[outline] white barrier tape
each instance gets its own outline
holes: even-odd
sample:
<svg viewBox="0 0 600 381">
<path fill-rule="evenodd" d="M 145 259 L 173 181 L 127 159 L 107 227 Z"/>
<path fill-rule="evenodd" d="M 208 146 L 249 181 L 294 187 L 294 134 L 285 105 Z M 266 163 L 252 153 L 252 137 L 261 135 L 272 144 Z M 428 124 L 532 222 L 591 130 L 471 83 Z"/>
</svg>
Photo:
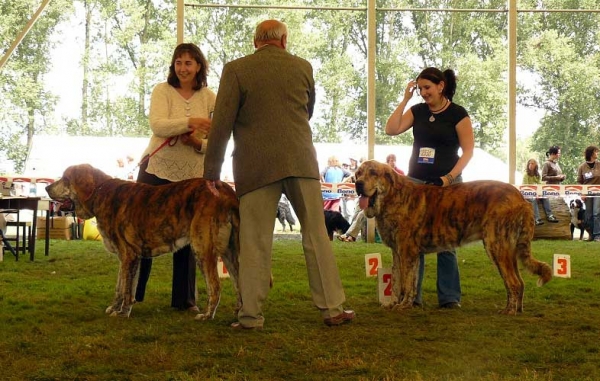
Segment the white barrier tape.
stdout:
<svg viewBox="0 0 600 381">
<path fill-rule="evenodd" d="M 600 196 L 600 185 L 583 185 L 579 184 L 569 185 L 557 185 L 542 184 L 538 185 L 514 185 L 525 198 L 550 197 L 579 197 L 583 196 L 594 197 Z M 338 193 L 349 196 L 357 196 L 354 183 L 321 183 L 321 190 L 325 193 Z M 6 177 L 0 176 L 0 184 L 4 186 L 16 182 L 27 182 L 33 184 L 40 183 L 49 184 L 59 179 L 47 178 L 24 177 L 20 176 L 12 177 Z M 235 189 L 235 182 L 226 182 L 231 186 Z"/>
<path fill-rule="evenodd" d="M 595 197 L 600 196 L 600 185 L 583 185 L 577 184 L 575 185 L 521 185 L 517 187 L 525 198 L 546 197 L 572 197 L 574 196 L 579 197 L 584 196 Z"/>
<path fill-rule="evenodd" d="M 25 182 L 33 184 L 38 183 L 50 184 L 58 180 L 58 178 L 54 179 L 55 178 L 47 178 L 25 177 L 20 176 L 12 177 L 8 177 L 0 176 L 0 183 L 10 184 L 14 182 Z"/>
<path fill-rule="evenodd" d="M 515 186 L 525 198 L 548 197 L 569 197 L 578 196 L 576 197 L 586 196 L 591 197 L 600 196 L 600 185 L 583 185 L 579 184 L 571 185 L 549 185 L 544 184 L 540 185 L 515 185 Z M 339 193 L 346 195 L 356 196 L 355 187 L 353 183 L 322 183 L 321 186 L 323 192 L 328 193 Z"/>
</svg>

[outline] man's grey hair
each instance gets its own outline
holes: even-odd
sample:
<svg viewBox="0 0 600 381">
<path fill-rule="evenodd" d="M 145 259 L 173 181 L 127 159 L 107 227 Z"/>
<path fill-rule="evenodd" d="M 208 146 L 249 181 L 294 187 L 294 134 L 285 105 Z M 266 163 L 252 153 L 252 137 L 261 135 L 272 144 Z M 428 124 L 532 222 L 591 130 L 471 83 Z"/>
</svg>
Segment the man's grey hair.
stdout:
<svg viewBox="0 0 600 381">
<path fill-rule="evenodd" d="M 274 26 L 265 28 L 265 23 L 260 23 L 257 27 L 255 33 L 254 40 L 259 41 L 280 40 L 283 35 L 287 35 L 288 33 L 286 24 L 282 22 L 276 22 Z"/>
</svg>

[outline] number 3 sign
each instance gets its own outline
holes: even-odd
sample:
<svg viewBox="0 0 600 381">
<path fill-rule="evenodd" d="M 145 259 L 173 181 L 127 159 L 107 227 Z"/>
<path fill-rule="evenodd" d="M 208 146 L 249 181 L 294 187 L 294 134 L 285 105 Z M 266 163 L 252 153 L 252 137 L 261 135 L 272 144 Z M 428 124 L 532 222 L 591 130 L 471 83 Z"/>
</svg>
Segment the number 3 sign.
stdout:
<svg viewBox="0 0 600 381">
<path fill-rule="evenodd" d="M 570 255 L 558 254 L 554 254 L 553 265 L 553 275 L 556 277 L 570 278 L 571 274 Z"/>
</svg>

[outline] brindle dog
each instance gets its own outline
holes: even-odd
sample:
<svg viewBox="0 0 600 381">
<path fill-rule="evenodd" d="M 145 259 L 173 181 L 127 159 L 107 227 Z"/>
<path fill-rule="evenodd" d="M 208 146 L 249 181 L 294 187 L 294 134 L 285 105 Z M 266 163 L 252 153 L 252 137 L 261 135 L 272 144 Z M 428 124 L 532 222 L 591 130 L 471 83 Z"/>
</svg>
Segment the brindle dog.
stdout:
<svg viewBox="0 0 600 381">
<path fill-rule="evenodd" d="M 203 179 L 192 179 L 159 186 L 155 186 L 115 179 L 88 164 L 67 167 L 61 179 L 46 188 L 50 198 L 60 201 L 72 199 L 78 217 L 85 219 L 96 217 L 97 225 L 106 249 L 119 257 L 120 266 L 114 301 L 105 311 L 112 316 L 129 317 L 132 308 L 141 258 L 157 256 L 175 251 L 189 244 L 196 257 L 196 262 L 204 277 L 208 296 L 207 311 L 196 316 L 197 320 L 212 319 L 219 304 L 221 287 L 217 267 L 218 257 L 222 258 L 231 278 L 237 297 L 237 310 L 242 305 L 237 283 L 239 243 L 239 202 L 231 187 L 222 182 L 217 185 L 219 196 L 213 195 L 207 186 L 207 181 Z"/>
<path fill-rule="evenodd" d="M 543 285 L 552 278 L 551 266 L 532 257 L 530 244 L 534 233 L 534 220 L 531 206 L 514 186 L 496 181 L 473 181 L 444 187 L 417 184 L 398 174 L 389 166 L 375 161 L 366 161 L 356 171 L 356 191 L 360 198 L 359 202 L 367 217 L 375 217 L 382 241 L 392 249 L 393 257 L 392 283 L 393 293 L 390 307 L 396 310 L 411 308 L 416 297 L 420 253 L 433 253 L 452 249 L 470 242 L 482 240 L 488 255 L 497 267 L 504 282 L 507 293 L 507 305 L 500 313 L 513 315 L 523 310 L 524 283 L 520 275 L 517 262 L 517 257 L 531 273 L 539 275 L 538 286 Z"/>
</svg>

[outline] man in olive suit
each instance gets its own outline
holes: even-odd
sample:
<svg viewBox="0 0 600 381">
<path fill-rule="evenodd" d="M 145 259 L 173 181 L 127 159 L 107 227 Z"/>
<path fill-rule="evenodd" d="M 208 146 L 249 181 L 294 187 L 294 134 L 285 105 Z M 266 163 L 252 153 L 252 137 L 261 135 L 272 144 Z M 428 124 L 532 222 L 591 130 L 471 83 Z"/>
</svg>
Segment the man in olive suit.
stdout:
<svg viewBox="0 0 600 381">
<path fill-rule="evenodd" d="M 239 284 L 243 304 L 236 322 L 231 325 L 233 329 L 262 329 L 264 322 L 262 307 L 270 288 L 271 270 L 271 253 L 276 211 L 282 192 L 290 201 L 300 222 L 310 287 L 315 305 L 321 312 L 325 325 L 334 326 L 354 320 L 354 312 L 342 308 L 345 297 L 335 260 L 325 226 L 318 166 L 309 123 L 315 103 L 315 92 L 312 68 L 309 62 L 286 51 L 287 39 L 287 26 L 276 20 L 265 20 L 257 26 L 254 38 L 255 53 L 228 63 L 223 68 L 204 165 L 204 177 L 209 180 L 219 181 L 227 143 L 232 132 L 234 140 L 233 167 L 236 192 L 240 200 L 240 267 Z"/>
</svg>

